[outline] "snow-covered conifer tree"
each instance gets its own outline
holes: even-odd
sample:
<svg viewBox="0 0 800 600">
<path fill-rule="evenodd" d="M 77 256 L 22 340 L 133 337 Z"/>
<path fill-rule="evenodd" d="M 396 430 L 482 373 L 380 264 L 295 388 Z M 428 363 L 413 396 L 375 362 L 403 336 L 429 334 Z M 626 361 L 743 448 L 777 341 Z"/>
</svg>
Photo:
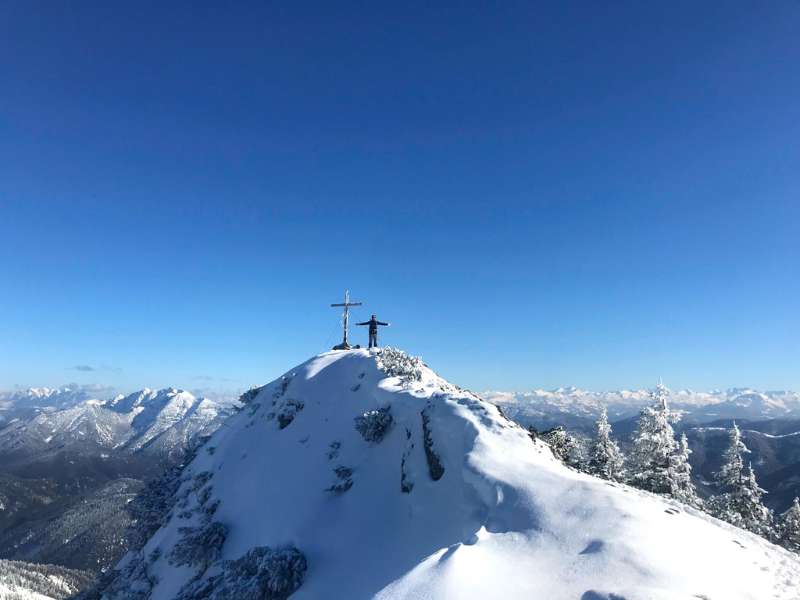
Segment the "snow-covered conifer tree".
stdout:
<svg viewBox="0 0 800 600">
<path fill-rule="evenodd" d="M 691 479 L 691 466 L 689 462 L 689 455 L 692 453 L 688 446 L 688 441 L 684 432 L 681 436 L 676 450 L 670 458 L 670 466 L 668 475 L 671 488 L 670 495 L 680 501 L 693 506 L 699 507 L 703 504 L 698 496 L 694 485 Z"/>
<path fill-rule="evenodd" d="M 548 445 L 556 458 L 567 464 L 576 468 L 580 468 L 581 458 L 581 452 L 576 439 L 561 426 L 557 426 L 538 434 L 539 438 Z"/>
<path fill-rule="evenodd" d="M 789 509 L 780 515 L 777 528 L 778 540 L 783 546 L 792 551 L 800 553 L 800 501 L 796 496 L 793 502 Z"/>
<path fill-rule="evenodd" d="M 610 437 L 611 427 L 608 421 L 607 410 L 604 408 L 596 424 L 597 432 L 596 437 L 591 446 L 588 468 L 589 472 L 600 477 L 613 481 L 619 481 L 623 479 L 624 473 L 624 459 L 617 443 Z"/>
<path fill-rule="evenodd" d="M 729 446 L 724 454 L 724 463 L 716 477 L 724 493 L 713 498 L 711 504 L 712 510 L 717 517 L 737 526 L 769 538 L 774 534 L 772 513 L 763 503 L 761 499 L 765 491 L 758 486 L 755 474 L 750 464 L 746 469 L 744 463 L 744 455 L 750 452 L 742 440 L 738 426 L 734 423 L 730 433 Z"/>
<path fill-rule="evenodd" d="M 673 487 L 670 477 L 670 469 L 673 455 L 678 448 L 671 423 L 676 417 L 669 409 L 667 403 L 668 389 L 660 382 L 650 395 L 654 405 L 646 407 L 641 411 L 637 430 L 635 434 L 632 452 L 630 483 L 638 487 L 655 493 L 671 494 Z"/>
<path fill-rule="evenodd" d="M 755 474 L 750 464 L 747 475 L 744 480 L 744 484 L 739 492 L 737 505 L 738 511 L 742 518 L 742 527 L 759 534 L 769 539 L 774 535 L 774 528 L 772 511 L 765 506 L 760 498 L 767 492 L 758 486 Z"/>
<path fill-rule="evenodd" d="M 724 488 L 732 488 L 738 486 L 745 476 L 744 455 L 751 453 L 742 440 L 740 431 L 734 420 L 733 427 L 729 433 L 729 443 L 728 447 L 723 454 L 723 464 L 719 472 L 716 476 L 718 483 Z"/>
</svg>

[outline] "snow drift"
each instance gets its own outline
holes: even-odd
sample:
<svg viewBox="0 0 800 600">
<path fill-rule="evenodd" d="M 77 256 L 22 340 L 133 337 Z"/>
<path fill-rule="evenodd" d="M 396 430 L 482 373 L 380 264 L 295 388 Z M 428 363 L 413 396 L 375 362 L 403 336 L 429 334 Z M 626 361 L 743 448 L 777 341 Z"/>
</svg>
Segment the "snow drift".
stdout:
<svg viewBox="0 0 800 600">
<path fill-rule="evenodd" d="M 167 508 L 149 524 L 153 532 L 141 549 L 129 553 L 118 566 L 115 579 L 105 582 L 104 598 L 349 598 L 525 598 L 585 600 L 694 598 L 716 600 L 780 598 L 797 600 L 800 583 L 800 564 L 797 557 L 753 535 L 668 500 L 573 471 L 554 459 L 548 447 L 505 418 L 497 407 L 441 379 L 424 364 L 395 350 L 327 351 L 247 396 L 248 403 L 209 439 L 172 487 L 164 486 L 153 506 Z"/>
</svg>

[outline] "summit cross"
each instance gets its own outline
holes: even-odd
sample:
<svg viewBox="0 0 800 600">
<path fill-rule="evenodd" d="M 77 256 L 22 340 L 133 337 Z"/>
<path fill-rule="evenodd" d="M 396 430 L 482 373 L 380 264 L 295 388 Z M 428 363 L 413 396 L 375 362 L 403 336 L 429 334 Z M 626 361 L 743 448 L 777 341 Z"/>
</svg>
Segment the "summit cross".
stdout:
<svg viewBox="0 0 800 600">
<path fill-rule="evenodd" d="M 350 299 L 349 290 L 346 290 L 343 303 L 334 303 L 329 306 L 334 307 L 344 307 L 343 316 L 343 339 L 342 343 L 333 347 L 336 350 L 346 350 L 350 349 L 348 338 L 349 322 L 349 308 L 355 306 L 361 306 L 362 302 L 351 302 Z"/>
</svg>

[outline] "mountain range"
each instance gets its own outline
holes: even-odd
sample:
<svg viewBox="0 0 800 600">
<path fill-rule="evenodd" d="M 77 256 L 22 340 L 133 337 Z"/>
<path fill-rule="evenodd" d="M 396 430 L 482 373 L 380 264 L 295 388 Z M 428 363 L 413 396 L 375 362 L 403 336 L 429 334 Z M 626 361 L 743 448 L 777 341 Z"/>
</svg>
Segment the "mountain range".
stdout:
<svg viewBox="0 0 800 600">
<path fill-rule="evenodd" d="M 637 416 L 640 410 L 651 402 L 648 390 L 588 391 L 573 387 L 563 387 L 552 390 L 536 390 L 521 392 L 487 391 L 480 394 L 483 398 L 500 406 L 507 415 L 521 423 L 543 429 L 560 425 L 575 429 L 591 431 L 602 409 L 606 408 L 611 421 L 618 421 Z M 670 392 L 670 407 L 682 413 L 682 422 L 698 424 L 727 419 L 756 420 L 779 419 L 800 419 L 800 393 L 791 391 L 759 391 L 748 388 L 733 388 L 723 391 L 699 392 L 688 390 Z"/>
<path fill-rule="evenodd" d="M 199 398 L 186 391 L 170 388 L 159 390 L 144 389 L 128 395 L 121 395 L 105 400 L 88 397 L 90 393 L 82 389 L 62 388 L 56 389 L 32 388 L 26 391 L 5 395 L 2 400 L 4 420 L 0 424 L 0 453 L 4 458 L 5 467 L 36 461 L 64 452 L 94 454 L 100 451 L 114 452 L 115 456 L 145 453 L 167 458 L 179 456 L 194 438 L 214 430 L 234 409 L 234 404 Z"/>
<path fill-rule="evenodd" d="M 97 399 L 98 388 L 68 386 L 60 389 L 36 388 L 0 394 L 0 558 L 54 563 L 67 567 L 97 572 L 113 564 L 128 546 L 124 534 L 132 519 L 127 506 L 146 480 L 181 462 L 189 449 L 237 410 L 236 403 L 199 398 L 188 392 L 172 388 L 157 390 L 144 389 L 131 394 Z"/>
</svg>

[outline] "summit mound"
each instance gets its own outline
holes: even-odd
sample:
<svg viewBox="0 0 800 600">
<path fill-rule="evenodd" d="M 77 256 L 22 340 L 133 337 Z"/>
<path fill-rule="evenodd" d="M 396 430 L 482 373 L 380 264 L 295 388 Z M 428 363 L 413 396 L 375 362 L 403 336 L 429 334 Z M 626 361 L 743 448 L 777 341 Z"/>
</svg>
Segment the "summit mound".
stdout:
<svg viewBox="0 0 800 600">
<path fill-rule="evenodd" d="M 245 407 L 213 434 L 179 476 L 152 488 L 139 507 L 141 547 L 128 553 L 97 594 L 109 599 L 152 598 L 156 600 L 200 598 L 413 598 L 593 600 L 612 599 L 797 599 L 800 586 L 800 563 L 795 556 L 762 539 L 672 501 L 573 471 L 554 459 L 548 447 L 506 418 L 496 406 L 443 380 L 419 360 L 388 348 L 375 352 L 360 350 L 327 352 L 309 360 L 268 385 L 244 395 Z"/>
</svg>

